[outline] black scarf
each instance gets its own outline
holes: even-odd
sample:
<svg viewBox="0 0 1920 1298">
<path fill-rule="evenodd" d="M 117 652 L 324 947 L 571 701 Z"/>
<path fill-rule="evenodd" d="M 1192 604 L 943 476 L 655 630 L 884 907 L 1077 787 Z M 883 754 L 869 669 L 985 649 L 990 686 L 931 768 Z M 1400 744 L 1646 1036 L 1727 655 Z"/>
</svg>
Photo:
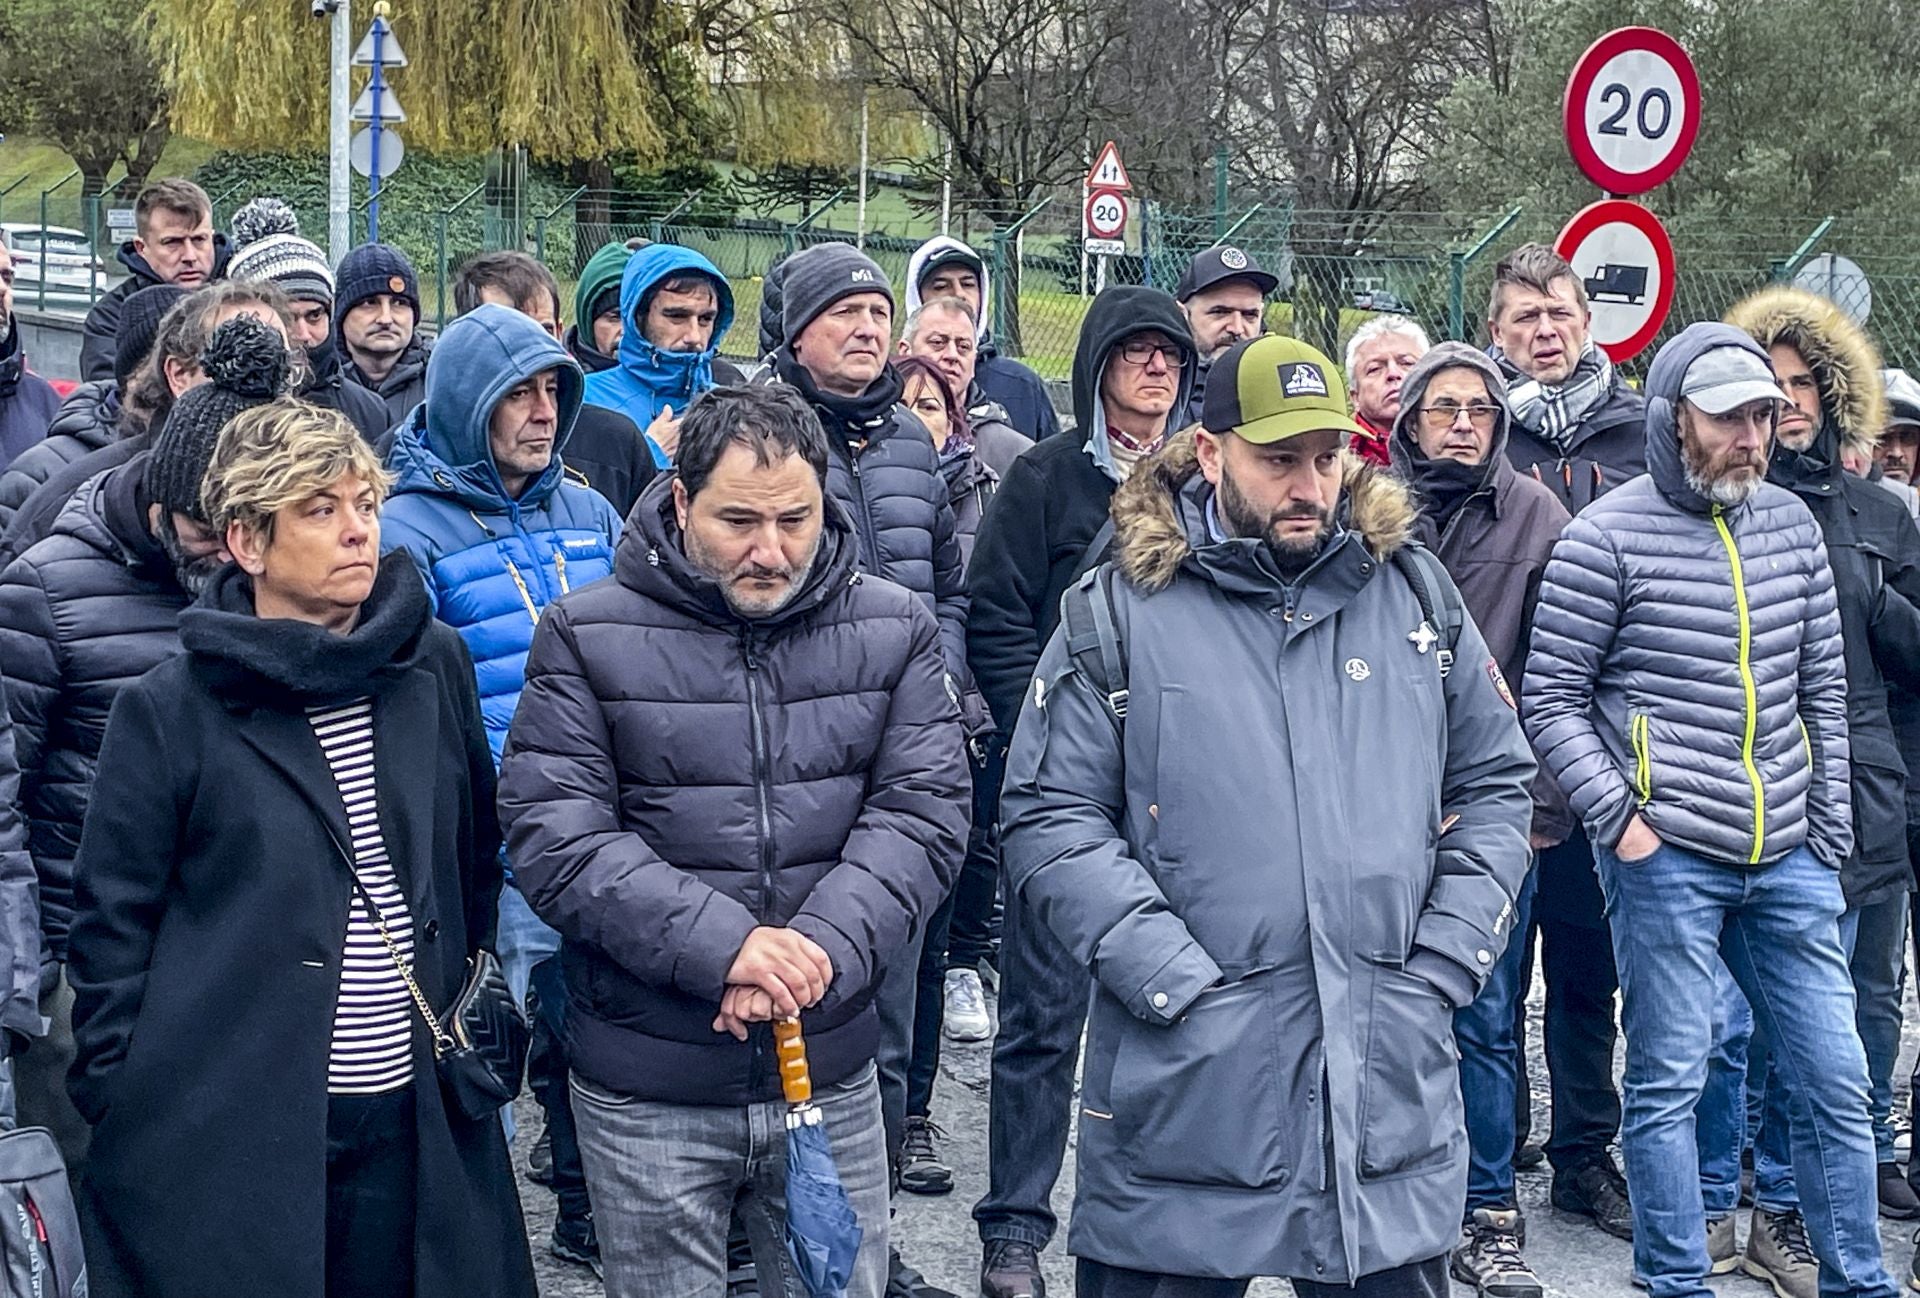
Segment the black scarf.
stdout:
<svg viewBox="0 0 1920 1298">
<path fill-rule="evenodd" d="M 344 636 L 309 622 L 256 615 L 252 579 L 236 565 L 225 566 L 195 605 L 181 614 L 181 643 L 216 693 L 242 704 L 290 709 L 339 704 L 381 693 L 414 666 L 432 615 L 419 572 L 403 549 L 382 559 L 374 585 L 354 628 Z"/>
<path fill-rule="evenodd" d="M 1415 437 L 1401 437 L 1398 449 L 1406 456 L 1405 472 L 1417 491 L 1424 513 L 1432 522 L 1437 533 L 1444 530 L 1461 507 L 1488 482 L 1494 468 L 1493 457 L 1503 453 L 1497 444 L 1490 443 L 1487 458 L 1480 464 L 1468 465 L 1448 457 L 1429 458 L 1421 451 Z"/>
<path fill-rule="evenodd" d="M 892 410 L 901 400 L 903 389 L 899 374 L 889 365 L 883 366 L 880 376 L 860 395 L 851 397 L 822 391 L 815 385 L 811 373 L 795 358 L 789 346 L 775 354 L 775 368 L 780 379 L 798 390 L 823 416 L 828 429 L 850 442 L 864 440 L 883 425 L 891 421 Z"/>
</svg>

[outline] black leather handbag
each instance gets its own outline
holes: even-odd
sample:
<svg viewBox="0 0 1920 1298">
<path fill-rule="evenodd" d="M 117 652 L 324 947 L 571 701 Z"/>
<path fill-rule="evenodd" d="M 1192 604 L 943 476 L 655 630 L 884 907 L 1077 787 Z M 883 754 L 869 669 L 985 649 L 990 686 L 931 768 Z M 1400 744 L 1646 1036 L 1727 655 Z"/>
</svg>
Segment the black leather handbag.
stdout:
<svg viewBox="0 0 1920 1298">
<path fill-rule="evenodd" d="M 354 870 L 354 884 L 432 1036 L 436 1069 L 446 1096 L 459 1112 L 471 1119 L 489 1118 L 519 1094 L 531 1041 L 530 1028 L 512 994 L 497 956 L 482 947 L 468 961 L 468 977 L 445 1015 L 436 1017 L 407 960 L 389 933 L 382 913 Z"/>
</svg>

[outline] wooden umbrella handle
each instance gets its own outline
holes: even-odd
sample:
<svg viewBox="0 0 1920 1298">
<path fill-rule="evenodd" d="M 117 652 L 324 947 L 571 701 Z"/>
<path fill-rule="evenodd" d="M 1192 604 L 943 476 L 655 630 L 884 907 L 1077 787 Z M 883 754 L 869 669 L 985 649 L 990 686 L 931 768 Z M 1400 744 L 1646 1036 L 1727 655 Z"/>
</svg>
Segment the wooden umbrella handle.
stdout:
<svg viewBox="0 0 1920 1298">
<path fill-rule="evenodd" d="M 790 1105 L 800 1105 L 810 1102 L 813 1091 L 800 1021 L 796 1018 L 774 1020 L 773 1029 L 784 1097 Z"/>
</svg>

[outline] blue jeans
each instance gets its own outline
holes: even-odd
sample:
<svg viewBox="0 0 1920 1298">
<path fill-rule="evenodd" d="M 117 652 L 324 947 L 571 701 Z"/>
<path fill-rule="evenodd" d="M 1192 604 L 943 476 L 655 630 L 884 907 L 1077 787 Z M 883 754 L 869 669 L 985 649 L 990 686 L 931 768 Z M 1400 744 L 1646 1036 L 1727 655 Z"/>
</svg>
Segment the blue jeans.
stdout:
<svg viewBox="0 0 1920 1298">
<path fill-rule="evenodd" d="M 496 953 L 501 963 L 503 973 L 517 1002 L 524 1012 L 534 968 L 559 954 L 561 936 L 537 917 L 514 885 L 508 882 L 501 890 L 497 911 Z M 501 1108 L 502 1124 L 510 1147 L 516 1131 L 512 1104 Z"/>
<path fill-rule="evenodd" d="M 700 1106 L 660 1103 L 606 1092 L 576 1074 L 572 1081 L 574 1113 L 605 1271 L 606 1298 L 723 1298 L 726 1290 L 728 1233 L 737 1198 L 755 1261 L 759 1292 L 769 1298 L 807 1298 L 785 1247 L 786 1104 L 782 1100 L 743 1106 Z M 870 1065 L 845 1082 L 815 1090 L 838 1170 L 863 1234 L 847 1298 L 881 1298 L 887 1280 L 889 1229 L 888 1169 L 875 1069 Z"/>
<path fill-rule="evenodd" d="M 1753 1034 L 1753 1016 L 1745 996 L 1723 960 L 1715 969 L 1712 1045 L 1708 1058 L 1706 1080 L 1695 1112 L 1696 1146 L 1700 1164 L 1701 1188 L 1705 1218 L 1713 1221 L 1738 1208 L 1741 1188 L 1741 1156 L 1749 1142 L 1748 1088 L 1750 1050 Z"/>
<path fill-rule="evenodd" d="M 1827 1297 L 1893 1298 L 1898 1292 L 1881 1261 L 1874 1148 L 1867 1113 L 1867 1066 L 1854 1023 L 1853 990 L 1837 922 L 1844 906 L 1837 874 L 1800 847 L 1769 867 L 1734 869 L 1664 843 L 1647 859 L 1624 863 L 1607 847 L 1595 852 L 1622 983 L 1627 1054 L 1622 1142 L 1633 1205 L 1635 1270 L 1656 1298 L 1707 1298 L 1709 1272 L 1696 1123 L 1714 1044 L 1717 970 L 1723 960 L 1773 1041 L 1777 1069 L 1791 1087 L 1794 1108 L 1793 1151 L 1812 1246 L 1820 1262 L 1820 1292 Z"/>
<path fill-rule="evenodd" d="M 1869 1106 L 1877 1163 L 1896 1162 L 1890 1118 L 1894 1071 L 1900 1046 L 1903 963 L 1908 903 L 1904 893 L 1884 901 L 1843 912 L 1838 924 L 1856 998 L 1855 1025 L 1866 1056 L 1869 1075 Z M 1743 996 L 1728 974 L 1723 992 L 1730 998 L 1725 1047 L 1752 1061 L 1743 1079 L 1736 1079 L 1729 1097 L 1737 1100 L 1744 1086 L 1749 1125 L 1717 1158 L 1722 1165 L 1730 1162 L 1737 1177 L 1738 1152 L 1750 1134 L 1754 1155 L 1754 1202 L 1772 1214 L 1800 1208 L 1792 1161 L 1790 1092 L 1772 1068 L 1771 1041 L 1757 1026 Z M 1703 1190 L 1710 1179 L 1705 1158 L 1707 1141 L 1703 1132 Z M 1709 1077 L 1709 1093 L 1716 1090 L 1716 1079 Z"/>
<path fill-rule="evenodd" d="M 1522 977 L 1537 873 L 1529 869 L 1516 898 L 1508 945 L 1473 1004 L 1455 1013 L 1454 1024 L 1469 1145 L 1466 1216 L 1481 1208 L 1511 1209 L 1516 1207 L 1513 1161 L 1516 1139 L 1515 1099 L 1519 1075 L 1519 1053 L 1516 1032 L 1516 1006 L 1527 994 Z"/>
</svg>

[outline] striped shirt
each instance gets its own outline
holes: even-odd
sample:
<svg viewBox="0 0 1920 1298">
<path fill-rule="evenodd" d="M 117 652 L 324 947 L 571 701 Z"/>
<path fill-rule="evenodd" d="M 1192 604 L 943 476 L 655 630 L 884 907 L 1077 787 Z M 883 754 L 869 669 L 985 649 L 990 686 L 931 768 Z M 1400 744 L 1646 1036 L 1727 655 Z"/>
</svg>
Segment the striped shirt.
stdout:
<svg viewBox="0 0 1920 1298">
<path fill-rule="evenodd" d="M 403 1088 L 412 1081 L 411 1042 L 416 1009 L 407 986 L 370 915 L 361 888 L 353 888 L 344 942 L 344 955 L 329 1058 L 328 1092 L 339 1095 L 382 1094 Z M 378 817 L 371 699 L 364 699 L 344 707 L 308 710 L 309 720 L 336 782 L 347 816 L 356 872 L 366 893 L 374 899 L 387 931 L 410 966 L 413 958 L 413 921 L 387 853 Z"/>
</svg>

